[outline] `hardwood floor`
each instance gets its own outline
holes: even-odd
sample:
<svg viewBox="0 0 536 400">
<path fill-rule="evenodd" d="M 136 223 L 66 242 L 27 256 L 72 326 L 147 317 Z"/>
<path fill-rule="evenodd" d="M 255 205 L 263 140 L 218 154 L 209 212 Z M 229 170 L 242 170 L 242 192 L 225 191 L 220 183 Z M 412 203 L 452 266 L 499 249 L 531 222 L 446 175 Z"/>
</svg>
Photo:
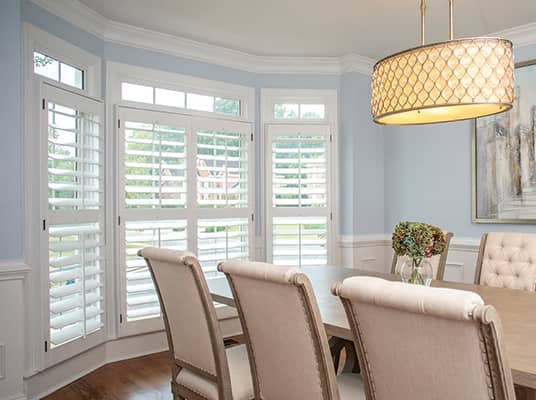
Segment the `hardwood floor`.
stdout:
<svg viewBox="0 0 536 400">
<path fill-rule="evenodd" d="M 171 391 L 171 364 L 169 352 L 161 352 L 108 364 L 92 372 L 51 394 L 42 400 L 169 400 L 173 399 Z M 245 343 L 243 336 L 225 337 L 225 347 L 228 348 Z"/>
<path fill-rule="evenodd" d="M 149 400 L 165 400 L 172 399 L 170 380 L 171 379 L 169 352 L 164 352 L 108 364 L 98 369 L 44 398 L 46 400 Z"/>
</svg>

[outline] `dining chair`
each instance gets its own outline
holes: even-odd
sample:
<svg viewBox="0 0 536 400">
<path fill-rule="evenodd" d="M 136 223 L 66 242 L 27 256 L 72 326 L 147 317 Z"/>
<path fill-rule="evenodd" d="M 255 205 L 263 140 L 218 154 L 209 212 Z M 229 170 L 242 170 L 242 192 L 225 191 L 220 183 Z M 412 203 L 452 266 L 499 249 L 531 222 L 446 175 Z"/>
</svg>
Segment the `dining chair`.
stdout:
<svg viewBox="0 0 536 400">
<path fill-rule="evenodd" d="M 436 280 L 443 280 L 445 271 L 449 248 L 450 242 L 454 234 L 450 232 L 444 232 L 446 237 L 446 246 L 443 252 L 430 258 L 429 260 L 432 266 L 434 272 L 433 279 Z M 399 273 L 399 271 L 402 265 L 408 258 L 407 256 L 398 256 L 394 253 L 391 268 L 391 274 Z"/>
<path fill-rule="evenodd" d="M 451 289 L 428 287 L 388 281 L 373 277 L 352 277 L 333 285 L 332 292 L 340 298 L 346 312 L 362 364 L 362 372 L 368 400 L 427 400 L 432 399 L 515 400 L 512 376 L 503 346 L 501 321 L 493 306 L 486 305 L 477 293 Z"/>
<path fill-rule="evenodd" d="M 536 234 L 530 233 L 510 233 L 494 232 L 484 234 L 481 239 L 480 246 L 475 275 L 475 284 L 489 286 L 532 291 L 536 291 Z"/>
<path fill-rule="evenodd" d="M 226 274 L 241 319 L 249 355 L 255 393 L 255 399 L 272 400 L 328 400 L 349 399 L 360 400 L 365 398 L 361 378 L 356 374 L 342 374 L 337 377 L 331 361 L 327 338 L 318 307 L 310 282 L 306 275 L 296 269 L 255 262 L 237 261 L 229 261 L 219 264 L 218 269 Z"/>
<path fill-rule="evenodd" d="M 160 301 L 170 352 L 173 359 L 171 387 L 175 400 L 250 400 L 254 397 L 253 387 L 247 352 L 245 345 L 225 349 L 215 308 L 210 296 L 208 287 L 198 260 L 193 253 L 159 248 L 144 248 L 137 253 L 146 260 Z"/>
</svg>

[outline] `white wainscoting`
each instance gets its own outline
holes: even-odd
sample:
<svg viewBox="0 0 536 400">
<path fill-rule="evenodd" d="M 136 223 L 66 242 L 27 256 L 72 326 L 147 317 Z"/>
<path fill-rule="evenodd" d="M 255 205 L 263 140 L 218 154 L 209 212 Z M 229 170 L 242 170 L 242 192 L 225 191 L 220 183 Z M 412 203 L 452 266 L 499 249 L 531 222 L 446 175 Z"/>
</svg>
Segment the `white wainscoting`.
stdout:
<svg viewBox="0 0 536 400">
<path fill-rule="evenodd" d="M 25 344 L 25 300 L 24 295 L 29 267 L 19 260 L 0 262 L 0 398 L 6 400 L 25 399 L 23 383 Z"/>
<path fill-rule="evenodd" d="M 341 257 L 341 264 L 346 267 L 360 269 L 382 272 L 389 272 L 393 256 L 393 252 L 391 246 L 391 235 L 377 234 L 372 235 L 341 236 L 339 239 L 339 246 Z M 445 280 L 472 283 L 474 279 L 475 269 L 478 254 L 480 238 L 454 238 L 451 240 L 445 273 Z"/>
</svg>

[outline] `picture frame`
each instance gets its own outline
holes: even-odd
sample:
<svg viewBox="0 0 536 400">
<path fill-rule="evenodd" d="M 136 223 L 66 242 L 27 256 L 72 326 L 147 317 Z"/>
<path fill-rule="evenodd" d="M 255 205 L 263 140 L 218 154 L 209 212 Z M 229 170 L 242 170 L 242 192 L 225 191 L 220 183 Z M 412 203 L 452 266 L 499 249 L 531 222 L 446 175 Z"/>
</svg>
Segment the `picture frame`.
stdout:
<svg viewBox="0 0 536 400">
<path fill-rule="evenodd" d="M 478 118 L 473 121 L 472 138 L 472 223 L 515 224 L 536 224 L 536 59 L 515 64 L 515 91 L 513 108 L 507 112 L 487 117 Z"/>
</svg>

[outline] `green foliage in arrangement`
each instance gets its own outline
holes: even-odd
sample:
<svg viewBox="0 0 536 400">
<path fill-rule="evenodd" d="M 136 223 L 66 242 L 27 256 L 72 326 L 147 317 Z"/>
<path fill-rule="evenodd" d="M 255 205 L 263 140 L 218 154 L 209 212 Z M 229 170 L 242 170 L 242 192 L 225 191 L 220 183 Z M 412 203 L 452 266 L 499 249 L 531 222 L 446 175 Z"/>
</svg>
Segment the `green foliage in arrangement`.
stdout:
<svg viewBox="0 0 536 400">
<path fill-rule="evenodd" d="M 392 246 L 395 253 L 398 256 L 406 255 L 412 259 L 420 260 L 424 258 L 428 258 L 441 253 L 445 250 L 446 244 L 446 236 L 440 228 L 421 222 L 409 222 L 401 222 L 396 226 L 392 236 Z"/>
</svg>

